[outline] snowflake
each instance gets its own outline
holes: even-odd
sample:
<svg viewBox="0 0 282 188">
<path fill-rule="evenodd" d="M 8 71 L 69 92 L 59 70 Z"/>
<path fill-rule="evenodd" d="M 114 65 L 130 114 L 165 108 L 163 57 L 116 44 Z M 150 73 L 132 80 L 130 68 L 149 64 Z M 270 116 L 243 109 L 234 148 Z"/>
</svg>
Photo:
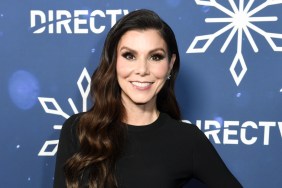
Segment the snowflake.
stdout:
<svg viewBox="0 0 282 188">
<path fill-rule="evenodd" d="M 87 109 L 87 100 L 90 90 L 90 85 L 91 79 L 89 74 L 85 67 L 84 68 L 77 82 L 78 88 L 82 97 L 83 104 L 82 105 L 82 110 L 84 113 Z M 42 97 L 38 97 L 38 99 L 46 113 L 57 115 L 59 115 L 65 118 L 66 119 L 70 117 L 71 116 L 66 113 L 65 113 L 57 102 L 56 99 L 52 98 Z M 38 152 L 38 156 L 53 156 L 56 154 L 58 146 L 59 140 L 47 140 L 42 147 L 39 153 Z M 70 105 L 70 106 L 75 114 L 79 112 L 78 111 L 72 99 L 68 97 L 68 101 Z M 63 125 L 54 125 L 53 128 L 55 130 L 61 130 L 62 126 Z M 88 84 L 85 90 L 84 89 L 81 83 L 85 80 L 85 78 Z M 48 146 L 52 147 L 53 145 L 53 150 L 51 151 L 47 151 Z M 50 107 L 51 106 L 55 107 L 53 108 L 49 108 L 46 103 L 51 103 Z"/>
<path fill-rule="evenodd" d="M 196 36 L 189 47 L 186 53 L 204 53 L 213 41 L 216 38 L 229 30 L 231 30 L 220 51 L 222 53 L 224 53 L 230 42 L 237 32 L 237 52 L 230 67 L 230 71 L 233 78 L 238 87 L 244 76 L 247 71 L 247 67 L 244 58 L 242 54 L 242 45 L 243 33 L 245 34 L 251 46 L 255 53 L 258 53 L 258 48 L 249 30 L 250 29 L 256 32 L 264 37 L 274 51 L 282 51 L 282 47 L 278 46 L 274 43 L 273 39 L 282 39 L 282 34 L 266 32 L 252 23 L 257 22 L 271 22 L 279 20 L 276 16 L 258 17 L 254 17 L 252 16 L 267 7 L 271 5 L 282 4 L 282 0 L 267 0 L 263 3 L 256 7 L 252 9 L 251 8 L 255 0 L 249 0 L 247 4 L 244 7 L 244 0 L 239 0 L 239 7 L 235 4 L 234 0 L 229 0 L 230 6 L 231 4 L 232 11 L 221 5 L 214 0 L 195 0 L 196 4 L 210 7 L 214 7 L 221 11 L 230 17 L 214 18 L 206 18 L 205 21 L 207 23 L 227 23 L 227 25 L 212 34 L 204 35 L 200 36 Z M 235 67 L 239 64 L 241 65 L 242 69 L 238 76 L 235 71 Z M 204 45 L 200 48 L 196 48 L 197 43 L 203 41 L 204 41 Z"/>
</svg>

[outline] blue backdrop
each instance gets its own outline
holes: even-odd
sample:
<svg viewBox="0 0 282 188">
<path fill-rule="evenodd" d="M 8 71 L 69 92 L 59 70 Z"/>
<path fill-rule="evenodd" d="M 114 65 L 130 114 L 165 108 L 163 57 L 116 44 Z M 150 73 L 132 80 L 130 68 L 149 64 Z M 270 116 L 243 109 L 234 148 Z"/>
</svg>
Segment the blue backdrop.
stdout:
<svg viewBox="0 0 282 188">
<path fill-rule="evenodd" d="M 246 188 L 280 187 L 282 183 L 282 151 L 281 147 L 282 125 L 282 0 L 276 0 L 188 0 L 158 0 L 154 1 L 110 0 L 106 1 L 86 0 L 75 1 L 71 0 L 0 0 L 0 104 L 1 108 L 0 165 L 1 187 L 52 187 L 55 158 L 59 135 L 62 124 L 69 115 L 88 109 L 92 104 L 87 97 L 89 92 L 89 77 L 98 64 L 103 43 L 107 33 L 116 20 L 134 9 L 147 8 L 156 11 L 174 30 L 178 41 L 181 58 L 181 68 L 176 89 L 178 98 L 183 114 L 183 119 L 196 124 L 212 142 L 231 171 Z"/>
</svg>

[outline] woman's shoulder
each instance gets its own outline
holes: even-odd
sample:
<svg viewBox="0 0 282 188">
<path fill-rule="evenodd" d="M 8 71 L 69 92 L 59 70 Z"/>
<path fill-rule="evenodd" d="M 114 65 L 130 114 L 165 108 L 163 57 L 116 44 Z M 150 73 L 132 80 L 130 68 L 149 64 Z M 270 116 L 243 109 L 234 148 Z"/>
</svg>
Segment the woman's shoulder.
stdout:
<svg viewBox="0 0 282 188">
<path fill-rule="evenodd" d="M 186 134 L 187 132 L 194 133 L 200 131 L 200 130 L 196 125 L 180 120 L 176 120 L 171 117 L 167 114 L 164 113 L 163 116 L 164 121 L 167 127 L 173 130 L 180 131 L 180 132 L 184 131 Z"/>
<path fill-rule="evenodd" d="M 75 152 L 79 145 L 78 142 L 77 129 L 78 123 L 79 125 L 79 120 L 84 113 L 80 113 L 72 115 L 68 118 L 68 120 L 67 118 L 63 124 L 60 134 L 60 141 L 59 141 L 62 145 L 66 145 L 70 146 L 71 144 L 71 151 Z"/>
<path fill-rule="evenodd" d="M 209 141 L 205 135 L 196 125 L 185 122 L 180 120 L 176 120 L 172 118 L 168 115 L 165 115 L 165 126 L 164 132 L 165 134 L 170 136 L 171 137 L 170 142 L 172 142 L 180 148 L 183 149 L 184 155 L 190 155 L 190 151 L 191 152 L 199 149 L 197 148 L 201 146 L 207 147 L 210 147 Z"/>
<path fill-rule="evenodd" d="M 82 112 L 83 113 L 79 113 L 71 115 L 70 117 L 66 119 L 63 125 L 63 127 L 68 127 L 68 128 L 75 125 L 79 122 L 79 120 L 84 113 Z"/>
<path fill-rule="evenodd" d="M 168 131 L 175 134 L 171 134 L 173 135 L 178 135 L 176 136 L 185 140 L 193 141 L 193 143 L 200 142 L 207 142 L 207 138 L 203 132 L 194 124 L 189 123 L 181 120 L 176 120 L 170 117 L 169 115 L 165 114 L 164 121 L 165 127 L 167 127 L 167 131 Z"/>
<path fill-rule="evenodd" d="M 84 113 L 77 113 L 79 114 L 75 114 L 71 115 L 68 119 L 67 118 L 63 124 L 61 132 L 61 134 L 70 136 L 71 137 L 75 137 L 76 135 L 76 129 L 79 122 L 79 120 Z"/>
</svg>

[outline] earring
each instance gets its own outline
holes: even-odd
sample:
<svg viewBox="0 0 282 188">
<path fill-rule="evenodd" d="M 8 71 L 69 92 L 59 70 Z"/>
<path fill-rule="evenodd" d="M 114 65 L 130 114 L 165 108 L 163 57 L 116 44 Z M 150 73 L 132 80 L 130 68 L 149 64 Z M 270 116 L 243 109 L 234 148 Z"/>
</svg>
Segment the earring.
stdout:
<svg viewBox="0 0 282 188">
<path fill-rule="evenodd" d="M 171 74 L 170 73 L 167 77 L 167 81 L 168 80 L 171 78 Z"/>
</svg>

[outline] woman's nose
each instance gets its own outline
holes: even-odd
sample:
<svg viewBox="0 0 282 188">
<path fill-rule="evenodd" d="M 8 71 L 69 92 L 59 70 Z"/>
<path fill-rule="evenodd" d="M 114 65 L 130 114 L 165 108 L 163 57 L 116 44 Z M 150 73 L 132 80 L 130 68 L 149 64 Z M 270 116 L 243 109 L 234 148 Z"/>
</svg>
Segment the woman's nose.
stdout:
<svg viewBox="0 0 282 188">
<path fill-rule="evenodd" d="M 144 58 L 140 59 L 139 59 L 137 63 L 136 69 L 136 73 L 140 75 L 140 76 L 144 76 L 149 74 L 149 67 L 148 60 Z"/>
</svg>

